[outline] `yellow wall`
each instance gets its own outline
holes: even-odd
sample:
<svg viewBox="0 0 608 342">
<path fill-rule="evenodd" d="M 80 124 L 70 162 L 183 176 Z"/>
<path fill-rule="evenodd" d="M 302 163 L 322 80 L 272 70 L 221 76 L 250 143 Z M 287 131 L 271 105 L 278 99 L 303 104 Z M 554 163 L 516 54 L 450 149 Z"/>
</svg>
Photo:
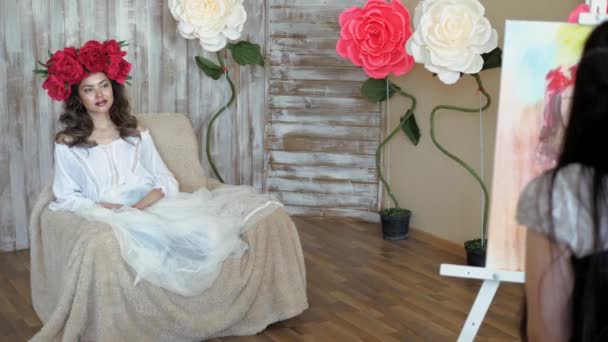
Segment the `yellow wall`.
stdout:
<svg viewBox="0 0 608 342">
<path fill-rule="evenodd" d="M 391 80 L 418 98 L 419 102 L 416 114 L 422 135 L 419 145 L 414 147 L 402 133 L 392 140 L 387 149 L 390 179 L 393 191 L 403 207 L 413 210 L 412 226 L 432 234 L 459 243 L 479 236 L 481 217 L 481 192 L 479 186 L 466 170 L 441 153 L 430 140 L 430 111 L 436 104 L 450 104 L 464 106 L 478 106 L 480 100 L 476 93 L 475 80 L 470 76 L 465 76 L 455 85 L 444 85 L 418 63 L 411 73 Z M 505 20 L 565 21 L 570 11 L 583 1 L 567 0 L 511 0 L 507 1 L 487 0 L 482 2 L 486 8 L 487 16 L 499 34 L 499 45 L 503 45 Z M 458 112 L 444 111 L 437 116 L 436 129 L 439 141 L 451 151 L 460 156 L 477 170 L 480 170 L 479 114 L 469 114 Z M 500 69 L 482 72 L 481 76 L 486 88 L 493 97 L 493 104 L 483 115 L 484 124 L 485 162 L 486 185 L 491 188 L 491 182 L 499 89 Z M 402 96 L 395 96 L 389 101 L 391 129 L 397 125 L 399 118 L 410 105 Z M 413 12 L 418 1 L 404 0 L 404 4 Z"/>
</svg>

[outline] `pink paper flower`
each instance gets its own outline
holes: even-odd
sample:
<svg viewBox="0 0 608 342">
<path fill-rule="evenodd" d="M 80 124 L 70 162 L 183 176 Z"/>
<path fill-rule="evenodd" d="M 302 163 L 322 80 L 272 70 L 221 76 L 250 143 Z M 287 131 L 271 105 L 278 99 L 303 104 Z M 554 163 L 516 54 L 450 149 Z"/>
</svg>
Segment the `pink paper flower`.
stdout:
<svg viewBox="0 0 608 342">
<path fill-rule="evenodd" d="M 583 13 L 587 13 L 591 10 L 590 9 L 589 5 L 585 4 L 582 4 L 578 6 L 569 14 L 568 18 L 568 22 L 571 23 L 578 23 L 578 19 L 580 14 Z"/>
<path fill-rule="evenodd" d="M 400 0 L 394 0 L 389 3 L 384 0 L 368 0 L 362 8 L 354 6 L 342 12 L 339 18 L 339 22 L 341 27 L 340 38 L 337 43 L 336 50 L 339 55 L 350 60 L 354 65 L 363 67 L 364 72 L 371 77 L 379 79 L 385 77 L 391 72 L 397 76 L 403 75 L 409 72 L 414 64 L 414 59 L 405 51 L 405 44 L 412 34 L 410 13 Z"/>
<path fill-rule="evenodd" d="M 590 6 L 586 4 L 582 4 L 578 6 L 569 14 L 568 18 L 568 22 L 571 23 L 578 23 L 579 18 L 580 14 L 585 13 L 589 13 L 590 11 Z M 608 14 L 608 9 L 607 12 Z"/>
</svg>

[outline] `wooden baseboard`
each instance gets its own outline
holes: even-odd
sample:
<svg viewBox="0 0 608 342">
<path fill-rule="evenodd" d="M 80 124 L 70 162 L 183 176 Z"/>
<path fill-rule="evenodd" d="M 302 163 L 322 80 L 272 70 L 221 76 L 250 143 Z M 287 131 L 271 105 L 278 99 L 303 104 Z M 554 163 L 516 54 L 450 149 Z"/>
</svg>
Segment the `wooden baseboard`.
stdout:
<svg viewBox="0 0 608 342">
<path fill-rule="evenodd" d="M 410 226 L 410 237 L 422 241 L 451 254 L 464 258 L 466 257 L 466 253 L 462 244 L 459 244 L 437 236 L 417 228 Z M 351 219 L 331 217 L 303 216 L 299 216 L 300 219 L 308 220 L 339 221 L 346 222 L 349 224 L 359 223 L 364 225 L 368 225 L 372 226 L 379 225 L 379 223 L 364 222 L 356 219 Z"/>
<path fill-rule="evenodd" d="M 411 227 L 410 230 L 410 234 L 417 239 L 425 242 L 431 244 L 436 247 L 452 254 L 460 256 L 464 258 L 466 255 L 466 253 L 463 245 L 448 240 L 437 236 L 427 232 L 420 229 Z"/>
</svg>

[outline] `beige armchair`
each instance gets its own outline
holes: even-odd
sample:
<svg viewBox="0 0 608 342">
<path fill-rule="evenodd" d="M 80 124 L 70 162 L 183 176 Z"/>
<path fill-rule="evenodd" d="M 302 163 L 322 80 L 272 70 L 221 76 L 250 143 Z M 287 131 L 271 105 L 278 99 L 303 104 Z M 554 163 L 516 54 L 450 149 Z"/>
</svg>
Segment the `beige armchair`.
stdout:
<svg viewBox="0 0 608 342">
<path fill-rule="evenodd" d="M 239 259 L 227 259 L 222 266 L 221 273 L 212 286 L 201 295 L 194 297 L 182 297 L 143 281 L 134 286 L 134 273 L 122 259 L 111 228 L 105 224 L 90 222 L 70 212 L 47 210 L 48 203 L 54 199 L 49 184 L 41 194 L 32 212 L 30 230 L 31 252 L 31 284 L 34 309 L 44 324 L 42 330 L 33 337 L 34 341 L 194 341 L 219 336 L 256 334 L 272 323 L 298 315 L 307 308 L 305 268 L 298 233 L 292 221 L 283 209 L 279 209 L 247 232 L 242 238 L 249 244 L 249 250 Z M 226 186 L 205 176 L 198 159 L 197 144 L 190 122 L 184 115 L 172 113 L 139 115 L 144 126 L 149 129 L 162 157 L 179 182 L 181 191 L 193 191 L 202 187 Z"/>
</svg>

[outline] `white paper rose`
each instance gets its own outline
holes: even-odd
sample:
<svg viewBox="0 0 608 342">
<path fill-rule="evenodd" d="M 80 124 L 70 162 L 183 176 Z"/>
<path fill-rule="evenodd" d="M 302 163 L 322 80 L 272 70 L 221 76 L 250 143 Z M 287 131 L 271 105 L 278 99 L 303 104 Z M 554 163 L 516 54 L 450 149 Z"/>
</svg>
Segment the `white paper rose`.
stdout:
<svg viewBox="0 0 608 342">
<path fill-rule="evenodd" d="M 440 80 L 447 84 L 454 84 L 459 80 L 461 73 L 472 74 L 480 72 L 484 63 L 481 54 L 490 52 L 496 48 L 498 43 L 498 34 L 485 16 L 485 9 L 478 0 L 422 0 L 415 9 L 414 22 L 414 33 L 406 45 L 407 51 L 415 58 L 416 62 L 424 64 L 426 69 L 437 74 Z"/>
<path fill-rule="evenodd" d="M 226 46 L 228 39 L 235 40 L 240 37 L 247 15 L 243 5 L 243 0 L 169 0 L 169 8 L 175 19 L 179 22 L 178 27 L 179 32 L 185 39 L 199 39 L 201 45 L 205 50 L 213 52 L 219 51 Z"/>
</svg>

